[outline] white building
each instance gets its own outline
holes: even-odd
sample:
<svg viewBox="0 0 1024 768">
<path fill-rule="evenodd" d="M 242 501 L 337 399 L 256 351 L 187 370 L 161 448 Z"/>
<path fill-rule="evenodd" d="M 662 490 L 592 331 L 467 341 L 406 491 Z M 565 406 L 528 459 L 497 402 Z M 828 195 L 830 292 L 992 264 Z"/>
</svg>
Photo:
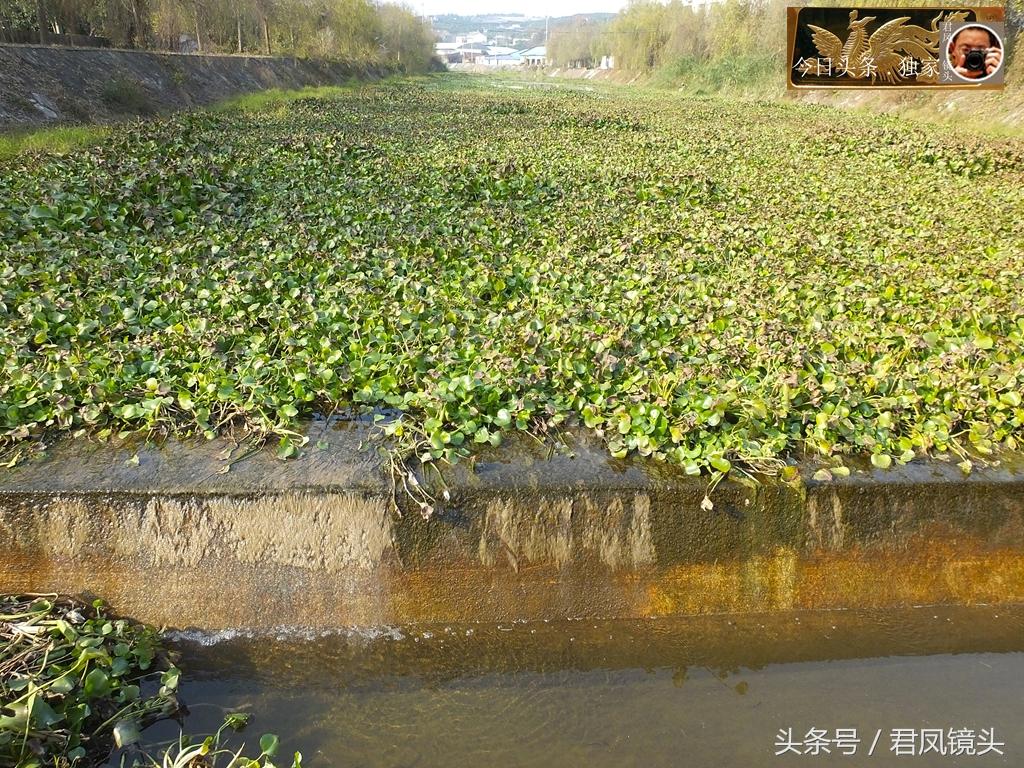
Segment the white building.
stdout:
<svg viewBox="0 0 1024 768">
<path fill-rule="evenodd" d="M 489 55 L 477 60 L 477 63 L 496 68 L 507 68 L 518 67 L 522 65 L 522 60 L 519 54 L 514 52 L 507 54 L 497 54 Z"/>
<path fill-rule="evenodd" d="M 548 65 L 545 46 L 538 46 L 523 51 L 519 53 L 523 65 L 529 67 L 540 67 Z"/>
<path fill-rule="evenodd" d="M 463 45 L 478 46 L 486 44 L 487 40 L 486 34 L 479 32 L 474 32 L 466 35 L 462 35 L 456 36 L 455 41 L 457 45 Z"/>
</svg>

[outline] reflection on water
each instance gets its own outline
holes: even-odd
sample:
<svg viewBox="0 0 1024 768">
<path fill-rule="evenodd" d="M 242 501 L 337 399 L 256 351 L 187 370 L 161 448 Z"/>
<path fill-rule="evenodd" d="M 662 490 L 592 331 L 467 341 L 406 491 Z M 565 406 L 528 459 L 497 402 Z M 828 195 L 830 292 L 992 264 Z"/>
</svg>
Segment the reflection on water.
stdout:
<svg viewBox="0 0 1024 768">
<path fill-rule="evenodd" d="M 308 766 L 703 766 L 729 768 L 794 765 L 903 766 L 1024 766 L 1024 607 L 924 608 L 893 612 L 826 612 L 663 620 L 387 628 L 376 631 L 306 635 L 292 630 L 269 636 L 177 636 L 186 682 L 181 692 L 191 711 L 185 726 L 192 733 L 215 731 L 225 712 L 242 709 L 255 715 L 246 737 L 253 745 L 264 730 L 279 733 L 284 748 L 301 750 Z M 979 756 L 924 755 L 897 757 L 891 751 L 892 731 L 901 729 L 994 729 L 1000 752 Z M 837 729 L 856 729 L 861 742 L 854 756 L 837 754 L 776 756 L 779 729 L 791 729 L 801 740 L 813 727 L 834 735 Z M 176 724 L 160 724 L 146 733 L 153 741 L 175 736 Z M 866 754 L 878 730 L 881 734 L 871 757 Z"/>
</svg>

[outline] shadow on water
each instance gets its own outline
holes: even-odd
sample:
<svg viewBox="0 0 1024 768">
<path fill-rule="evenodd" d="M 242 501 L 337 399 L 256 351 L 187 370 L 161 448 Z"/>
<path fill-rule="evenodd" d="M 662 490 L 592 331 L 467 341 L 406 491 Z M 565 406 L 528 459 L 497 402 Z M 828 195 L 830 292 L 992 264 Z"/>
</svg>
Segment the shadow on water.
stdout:
<svg viewBox="0 0 1024 768">
<path fill-rule="evenodd" d="M 934 607 L 879 611 L 800 612 L 624 621 L 577 621 L 426 626 L 323 632 L 283 629 L 272 632 L 177 633 L 170 636 L 185 670 L 186 729 L 195 734 L 213 731 L 226 712 L 242 709 L 255 715 L 245 737 L 252 745 L 265 730 L 279 733 L 285 749 L 303 751 L 305 765 L 414 766 L 704 766 L 756 768 L 795 760 L 813 765 L 879 766 L 1020 765 L 1024 744 L 1019 725 L 1024 715 L 1024 606 L 962 608 Z M 963 757 L 934 753 L 898 758 L 891 749 L 894 729 L 994 729 L 1000 752 Z M 839 753 L 776 756 L 779 729 L 790 729 L 801 740 L 810 729 L 857 729 L 861 744 L 854 756 Z M 178 725 L 165 722 L 146 733 L 154 741 L 175 737 Z M 880 731 L 872 756 L 866 751 Z"/>
</svg>

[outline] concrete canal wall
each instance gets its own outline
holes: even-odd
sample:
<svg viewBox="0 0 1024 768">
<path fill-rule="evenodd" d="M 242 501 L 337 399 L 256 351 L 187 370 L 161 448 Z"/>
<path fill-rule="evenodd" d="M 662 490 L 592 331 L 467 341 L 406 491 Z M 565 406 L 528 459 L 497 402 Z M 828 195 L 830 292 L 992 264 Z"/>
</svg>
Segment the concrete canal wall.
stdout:
<svg viewBox="0 0 1024 768">
<path fill-rule="evenodd" d="M 0 128 L 33 127 L 64 122 L 102 122 L 211 104 L 239 94 L 274 88 L 289 89 L 342 83 L 354 77 L 373 78 L 386 74 L 383 68 L 345 63 L 292 58 L 238 55 L 196 55 L 124 50 L 27 45 L 0 45 Z"/>
<path fill-rule="evenodd" d="M 299 458 L 282 463 L 266 450 L 228 465 L 226 441 L 146 447 L 113 444 L 65 443 L 0 477 L 0 591 L 56 591 L 102 595 L 124 615 L 176 627 L 371 626 L 396 623 L 637 617 L 824 608 L 874 608 L 940 603 L 959 605 L 1024 601 L 1024 467 L 1016 456 L 964 476 L 953 462 L 927 461 L 885 471 L 867 468 L 828 482 L 814 481 L 814 465 L 804 465 L 797 485 L 772 478 L 724 483 L 712 493 L 714 509 L 702 508 L 706 482 L 652 462 L 615 460 L 586 435 L 570 435 L 565 453 L 526 441 L 491 450 L 447 473 L 448 502 L 439 495 L 436 513 L 427 521 L 392 483 L 363 428 L 344 422 L 310 425 L 311 445 Z"/>
</svg>

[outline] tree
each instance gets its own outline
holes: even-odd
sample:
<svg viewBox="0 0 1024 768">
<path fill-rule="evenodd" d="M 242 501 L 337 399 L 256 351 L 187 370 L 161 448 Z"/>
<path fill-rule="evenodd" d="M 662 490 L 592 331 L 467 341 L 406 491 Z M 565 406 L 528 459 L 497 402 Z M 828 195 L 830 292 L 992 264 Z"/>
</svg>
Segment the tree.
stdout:
<svg viewBox="0 0 1024 768">
<path fill-rule="evenodd" d="M 272 53 L 270 30 L 270 19 L 274 16 L 275 8 L 273 0 L 255 0 L 255 6 L 259 21 L 264 54 L 268 56 Z"/>
<path fill-rule="evenodd" d="M 590 67 L 606 53 L 604 40 L 608 25 L 602 22 L 595 22 L 584 16 L 574 16 L 566 22 L 551 29 L 547 53 L 548 58 L 557 66 Z"/>
<path fill-rule="evenodd" d="M 182 35 L 194 35 L 199 52 L 271 53 L 278 52 L 367 63 L 390 62 L 406 71 L 423 71 L 430 67 L 433 54 L 433 34 L 428 22 L 416 16 L 408 7 L 391 3 L 375 5 L 368 0 L 0 0 L 0 39 L 15 41 L 31 38 L 51 43 L 54 32 L 106 36 L 115 46 L 179 50 Z"/>
<path fill-rule="evenodd" d="M 429 68 L 434 51 L 433 34 L 428 22 L 417 16 L 407 7 L 390 3 L 379 5 L 377 11 L 380 17 L 381 43 L 386 60 L 393 61 L 404 71 L 424 71 Z"/>
<path fill-rule="evenodd" d="M 49 40 L 47 14 L 44 0 L 36 0 L 37 27 L 39 38 L 39 43 L 45 45 Z"/>
<path fill-rule="evenodd" d="M 0 3 L 0 40 L 11 42 L 19 42 L 18 33 L 34 29 L 38 35 L 38 22 L 35 18 L 36 10 L 35 0 L 8 0 Z"/>
</svg>

